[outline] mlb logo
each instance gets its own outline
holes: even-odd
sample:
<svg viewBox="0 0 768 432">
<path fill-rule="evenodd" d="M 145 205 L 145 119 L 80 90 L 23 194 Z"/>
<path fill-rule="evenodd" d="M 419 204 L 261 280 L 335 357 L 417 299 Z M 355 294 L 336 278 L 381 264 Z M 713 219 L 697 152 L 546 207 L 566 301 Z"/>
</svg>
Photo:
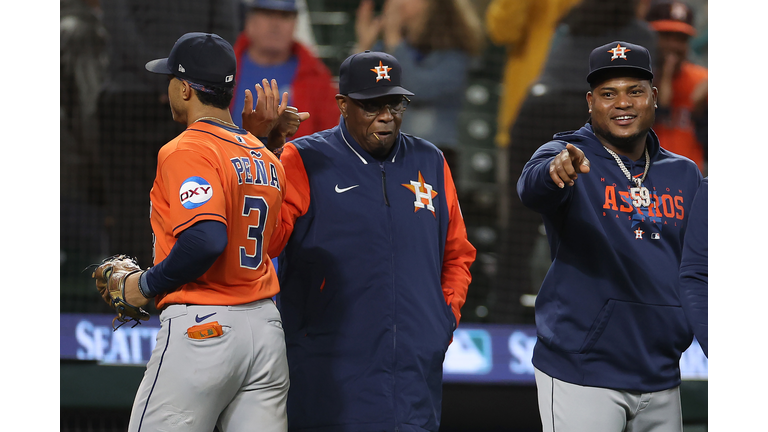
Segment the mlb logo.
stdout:
<svg viewBox="0 0 768 432">
<path fill-rule="evenodd" d="M 651 239 L 655 240 L 659 240 L 660 238 L 660 233 L 652 233 L 651 235 Z"/>
</svg>

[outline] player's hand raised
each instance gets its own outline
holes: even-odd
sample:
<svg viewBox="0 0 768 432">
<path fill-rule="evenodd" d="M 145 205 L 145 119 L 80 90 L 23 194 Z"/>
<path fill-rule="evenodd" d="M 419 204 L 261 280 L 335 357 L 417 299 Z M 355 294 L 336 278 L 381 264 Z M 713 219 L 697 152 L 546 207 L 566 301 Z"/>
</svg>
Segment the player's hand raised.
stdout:
<svg viewBox="0 0 768 432">
<path fill-rule="evenodd" d="M 278 119 L 277 123 L 269 134 L 267 145 L 268 149 L 272 151 L 284 145 L 287 137 L 292 137 L 297 131 L 301 122 L 302 122 L 309 118 L 310 114 L 307 112 L 300 112 L 294 107 L 288 106 L 282 113 Z"/>
<path fill-rule="evenodd" d="M 550 164 L 549 171 L 551 178 L 558 187 L 562 188 L 566 185 L 573 186 L 577 178 L 579 173 L 588 173 L 590 170 L 590 163 L 582 151 L 573 145 L 569 143 L 566 148 L 559 153 Z"/>
<path fill-rule="evenodd" d="M 277 83 L 275 79 L 270 82 L 266 79 L 262 80 L 263 87 L 259 84 L 255 85 L 257 96 L 256 107 L 253 106 L 253 95 L 249 89 L 245 89 L 245 98 L 242 116 L 242 122 L 243 128 L 258 138 L 268 136 L 272 129 L 277 125 L 279 118 L 287 107 L 288 93 L 284 91 L 281 101 Z"/>
</svg>

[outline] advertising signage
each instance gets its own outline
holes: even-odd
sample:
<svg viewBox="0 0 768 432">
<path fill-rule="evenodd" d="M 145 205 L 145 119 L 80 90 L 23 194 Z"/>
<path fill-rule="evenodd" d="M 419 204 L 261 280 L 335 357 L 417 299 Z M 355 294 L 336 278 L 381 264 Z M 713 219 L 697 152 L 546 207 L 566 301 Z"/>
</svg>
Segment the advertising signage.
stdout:
<svg viewBox="0 0 768 432">
<path fill-rule="evenodd" d="M 453 341 L 446 354 L 443 366 L 445 383 L 534 384 L 534 371 L 531 359 L 536 339 L 535 327 L 531 325 L 463 324 L 454 333 Z M 116 331 L 111 328 L 113 315 L 97 314 L 60 314 L 60 358 L 70 360 L 94 360 L 102 364 L 145 366 L 155 346 L 157 333 L 160 327 L 159 319 L 156 315 L 134 327 L 129 322 Z M 684 353 L 680 363 L 683 380 L 708 380 L 708 362 L 696 340 L 692 344 Z"/>
<path fill-rule="evenodd" d="M 445 382 L 481 383 L 512 383 L 531 384 L 535 382 L 533 365 L 531 361 L 536 338 L 535 325 L 491 325 L 463 324 L 455 331 L 453 341 L 448 350 L 443 365 Z M 680 363 L 682 380 L 708 380 L 708 360 L 695 338 L 692 344 L 683 354 Z"/>
</svg>

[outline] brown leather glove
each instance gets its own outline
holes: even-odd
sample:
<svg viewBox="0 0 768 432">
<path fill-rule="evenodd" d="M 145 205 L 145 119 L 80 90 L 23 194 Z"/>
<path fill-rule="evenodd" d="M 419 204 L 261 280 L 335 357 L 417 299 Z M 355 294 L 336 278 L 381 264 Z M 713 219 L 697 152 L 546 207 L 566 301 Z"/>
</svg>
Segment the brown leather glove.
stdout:
<svg viewBox="0 0 768 432">
<path fill-rule="evenodd" d="M 117 315 L 113 320 L 113 330 L 119 328 L 122 324 L 115 327 L 115 320 L 119 321 L 123 324 L 130 321 L 136 321 L 136 325 L 140 324 L 140 321 L 147 321 L 151 315 L 140 307 L 129 304 L 125 300 L 125 282 L 128 276 L 138 272 L 143 272 L 135 259 L 125 255 L 116 255 L 105 259 L 97 268 L 91 276 L 96 280 L 96 286 L 99 292 L 106 303 L 116 311 Z"/>
</svg>

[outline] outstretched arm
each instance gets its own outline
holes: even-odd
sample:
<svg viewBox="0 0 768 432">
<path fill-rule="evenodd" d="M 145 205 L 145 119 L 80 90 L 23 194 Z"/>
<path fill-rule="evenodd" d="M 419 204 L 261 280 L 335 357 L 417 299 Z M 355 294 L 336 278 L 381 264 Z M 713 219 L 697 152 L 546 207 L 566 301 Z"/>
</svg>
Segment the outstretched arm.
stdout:
<svg viewBox="0 0 768 432">
<path fill-rule="evenodd" d="M 569 143 L 565 145 L 561 142 L 553 141 L 539 148 L 525 166 L 517 184 L 517 190 L 521 200 L 524 205 L 538 212 L 554 209 L 564 202 L 570 194 L 570 189 L 574 186 L 579 174 L 590 172 L 589 161 L 581 150 Z"/>
<path fill-rule="evenodd" d="M 549 169 L 550 177 L 557 186 L 562 189 L 565 185 L 572 186 L 574 185 L 579 173 L 588 173 L 590 169 L 589 161 L 581 150 L 569 143 L 550 163 Z"/>
</svg>

